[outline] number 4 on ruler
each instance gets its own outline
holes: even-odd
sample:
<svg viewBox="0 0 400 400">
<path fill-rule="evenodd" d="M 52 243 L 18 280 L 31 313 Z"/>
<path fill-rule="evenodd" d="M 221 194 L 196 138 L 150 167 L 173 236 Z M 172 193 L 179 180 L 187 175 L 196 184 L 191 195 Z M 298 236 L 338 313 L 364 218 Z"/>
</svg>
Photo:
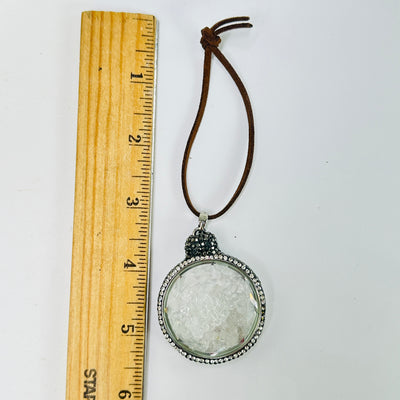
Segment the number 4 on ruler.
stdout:
<svg viewBox="0 0 400 400">
<path fill-rule="evenodd" d="M 136 267 L 136 264 L 134 263 L 129 259 L 126 259 L 128 260 L 124 263 L 124 267 L 125 269 L 129 268 Z"/>
</svg>

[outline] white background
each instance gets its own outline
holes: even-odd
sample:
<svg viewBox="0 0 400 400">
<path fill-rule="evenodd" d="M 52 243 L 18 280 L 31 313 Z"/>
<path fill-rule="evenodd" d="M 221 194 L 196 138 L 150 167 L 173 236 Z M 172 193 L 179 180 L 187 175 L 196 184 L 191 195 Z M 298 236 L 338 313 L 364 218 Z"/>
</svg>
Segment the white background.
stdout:
<svg viewBox="0 0 400 400">
<path fill-rule="evenodd" d="M 203 399 L 396 400 L 400 398 L 400 107 L 400 3 L 396 0 L 373 0 L 169 1 L 22 1 L 2 0 L 0 7 L 0 79 L 1 261 L 0 398 L 42 400 L 64 399 L 73 211 L 80 27 L 80 12 L 91 9 L 149 13 L 159 18 L 159 50 L 153 224 L 147 399 Z M 199 43 L 200 29 L 223 18 L 250 14 L 255 28 L 223 34 L 222 50 L 244 80 L 254 108 L 257 141 L 253 169 L 242 196 L 228 213 L 209 225 L 224 251 L 245 260 L 259 275 L 269 296 L 269 324 L 256 347 L 238 361 L 215 367 L 199 365 L 185 360 L 165 342 L 159 329 L 155 311 L 156 294 L 166 272 L 184 257 L 183 244 L 197 222 L 184 203 L 180 185 L 180 165 L 186 139 L 195 115 L 200 92 L 203 51 Z M 212 70 L 210 101 L 192 156 L 189 173 L 190 190 L 196 206 L 211 212 L 221 208 L 232 194 L 244 164 L 247 135 L 245 115 L 238 92 L 216 61 Z"/>
</svg>

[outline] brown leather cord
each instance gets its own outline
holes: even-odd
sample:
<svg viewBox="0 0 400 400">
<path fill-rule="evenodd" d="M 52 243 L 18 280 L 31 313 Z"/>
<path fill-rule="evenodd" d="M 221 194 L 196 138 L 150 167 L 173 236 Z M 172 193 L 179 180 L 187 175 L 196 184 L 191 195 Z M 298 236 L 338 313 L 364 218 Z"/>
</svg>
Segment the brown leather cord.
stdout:
<svg viewBox="0 0 400 400">
<path fill-rule="evenodd" d="M 206 106 L 209 88 L 211 60 L 213 53 L 230 75 L 235 83 L 240 93 L 244 103 L 247 115 L 248 123 L 248 134 L 249 132 L 247 157 L 243 173 L 238 186 L 232 197 L 223 209 L 216 213 L 208 216 L 208 219 L 214 219 L 224 214 L 233 204 L 241 193 L 246 182 L 252 165 L 254 149 L 254 122 L 251 104 L 245 86 L 232 66 L 218 48 L 218 46 L 221 41 L 219 34 L 232 29 L 253 27 L 251 23 L 236 23 L 221 27 L 232 22 L 244 21 L 248 21 L 250 17 L 233 17 L 218 22 L 210 28 L 206 27 L 201 31 L 202 35 L 200 42 L 205 51 L 204 60 L 202 89 L 199 107 L 194 123 L 187 142 L 182 163 L 181 179 L 183 192 L 185 200 L 190 210 L 198 217 L 200 214 L 193 205 L 189 196 L 187 185 L 187 168 L 190 152 L 199 128 Z"/>
</svg>

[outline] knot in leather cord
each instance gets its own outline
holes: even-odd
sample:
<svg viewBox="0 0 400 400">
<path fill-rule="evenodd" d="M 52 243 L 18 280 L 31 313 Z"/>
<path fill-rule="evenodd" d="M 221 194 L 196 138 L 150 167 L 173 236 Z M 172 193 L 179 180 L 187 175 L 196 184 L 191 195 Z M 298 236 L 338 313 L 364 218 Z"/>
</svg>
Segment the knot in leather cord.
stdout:
<svg viewBox="0 0 400 400">
<path fill-rule="evenodd" d="M 214 31 L 208 27 L 206 27 L 201 30 L 202 36 L 200 42 L 204 50 L 205 48 L 209 46 L 218 47 L 219 43 L 221 42 L 221 38 L 217 35 L 216 35 Z"/>
<path fill-rule="evenodd" d="M 233 17 L 218 22 L 210 28 L 206 27 L 201 31 L 202 35 L 200 42 L 204 50 L 204 61 L 202 89 L 199 106 L 195 120 L 186 145 L 182 163 L 181 178 L 182 188 L 185 200 L 189 208 L 197 217 L 201 214 L 193 205 L 188 192 L 187 183 L 187 168 L 191 149 L 198 131 L 205 110 L 208 94 L 212 53 L 218 59 L 227 71 L 235 83 L 241 95 L 246 111 L 248 122 L 248 146 L 246 162 L 242 176 L 237 188 L 225 207 L 218 212 L 208 216 L 208 219 L 214 219 L 224 214 L 233 204 L 241 193 L 246 182 L 252 165 L 254 150 L 254 120 L 250 100 L 245 87 L 243 83 L 233 67 L 218 48 L 218 46 L 221 40 L 218 34 L 232 29 L 241 28 L 249 28 L 253 26 L 249 23 L 245 22 L 225 25 L 232 22 L 248 21 L 250 17 Z"/>
</svg>

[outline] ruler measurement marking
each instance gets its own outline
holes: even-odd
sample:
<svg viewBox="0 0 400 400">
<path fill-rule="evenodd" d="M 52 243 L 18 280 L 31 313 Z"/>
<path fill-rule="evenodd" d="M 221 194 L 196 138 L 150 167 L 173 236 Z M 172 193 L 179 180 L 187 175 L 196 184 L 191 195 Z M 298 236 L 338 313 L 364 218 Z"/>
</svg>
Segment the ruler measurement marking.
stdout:
<svg viewBox="0 0 400 400">
<path fill-rule="evenodd" d="M 142 21 L 151 21 L 153 20 L 148 18 L 134 17 L 129 17 L 130 19 Z"/>
<path fill-rule="evenodd" d="M 143 335 L 133 334 L 121 334 L 122 337 L 130 337 L 134 336 L 136 337 L 141 336 Z M 142 332 L 143 334 L 143 331 Z"/>
<path fill-rule="evenodd" d="M 71 294 L 70 321 L 67 384 L 67 400 L 80 399 L 85 394 L 84 379 L 84 369 L 98 371 L 97 387 L 94 394 L 97 400 L 109 400 L 129 385 L 131 378 L 122 372 L 123 365 L 114 363 L 113 359 L 124 359 L 133 351 L 137 351 L 133 369 L 138 382 L 131 396 L 142 400 L 145 335 L 149 227 L 150 211 L 150 198 L 151 169 L 142 170 L 140 165 L 149 165 L 152 141 L 153 94 L 154 90 L 154 49 L 155 39 L 154 18 L 140 18 L 139 14 L 96 12 L 82 13 L 80 87 L 80 104 L 78 120 L 78 139 L 77 176 L 75 204 L 73 274 Z M 136 274 L 125 280 L 122 273 L 131 270 L 124 270 L 121 258 L 126 260 L 128 248 L 127 242 L 139 240 L 141 255 Z M 120 335 L 115 336 L 115 329 L 120 329 L 127 315 L 136 318 L 134 342 L 123 341 Z M 120 289 L 119 279 L 133 292 L 129 297 L 137 300 L 133 309 L 114 307 L 128 292 L 119 293 L 118 300 L 113 292 Z M 126 187 L 131 196 L 138 188 L 142 193 L 139 207 L 124 207 L 126 198 L 120 189 Z M 127 143 L 122 136 L 133 127 L 141 129 L 142 143 Z M 132 160 L 139 162 L 138 175 L 124 174 Z M 146 73 L 143 79 L 126 80 L 121 79 L 132 67 L 131 76 L 138 79 L 140 68 Z M 137 36 L 133 47 L 131 39 L 140 30 L 137 24 L 142 24 L 145 33 Z M 117 231 L 119 225 L 133 227 L 128 235 L 127 228 Z M 101 310 L 108 309 L 107 319 L 101 318 Z M 112 268 L 101 268 L 112 259 Z M 136 108 L 139 112 L 131 117 L 129 111 Z M 77 228 L 78 222 L 82 232 L 81 242 Z M 105 346 L 104 352 L 97 351 L 100 345 Z M 139 222 L 145 229 L 130 223 Z M 116 171 L 109 165 L 117 165 Z M 136 181 L 127 181 L 132 176 Z M 131 209 L 139 210 L 132 214 Z"/>
</svg>

